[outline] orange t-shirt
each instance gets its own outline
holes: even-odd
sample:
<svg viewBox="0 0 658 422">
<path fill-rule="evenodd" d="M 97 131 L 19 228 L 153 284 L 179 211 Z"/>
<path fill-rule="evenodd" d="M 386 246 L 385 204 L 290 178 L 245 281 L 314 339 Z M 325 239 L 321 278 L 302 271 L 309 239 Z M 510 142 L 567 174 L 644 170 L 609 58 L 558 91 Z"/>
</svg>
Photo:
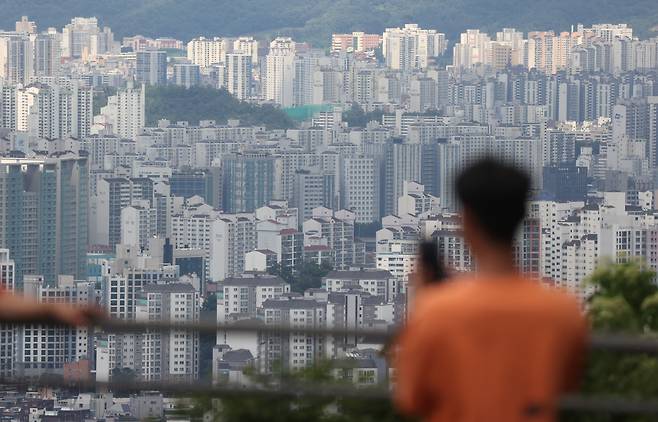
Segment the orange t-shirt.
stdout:
<svg viewBox="0 0 658 422">
<path fill-rule="evenodd" d="M 426 289 L 418 299 L 400 339 L 396 367 L 396 402 L 403 412 L 432 421 L 486 421 L 490 422 L 551 421 L 556 419 L 556 404 L 561 394 L 577 386 L 586 345 L 587 324 L 576 301 L 565 294 L 544 288 L 537 282 L 521 278 L 489 279 L 471 277 Z"/>
</svg>

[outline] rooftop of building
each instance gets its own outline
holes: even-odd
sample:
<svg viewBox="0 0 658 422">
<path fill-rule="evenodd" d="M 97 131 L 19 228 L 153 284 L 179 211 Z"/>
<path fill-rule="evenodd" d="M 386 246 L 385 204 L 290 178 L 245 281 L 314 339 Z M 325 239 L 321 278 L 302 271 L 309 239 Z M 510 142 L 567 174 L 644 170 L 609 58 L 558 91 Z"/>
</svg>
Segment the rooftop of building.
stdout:
<svg viewBox="0 0 658 422">
<path fill-rule="evenodd" d="M 328 273 L 324 278 L 327 279 L 354 280 L 370 280 L 375 279 L 384 280 L 393 278 L 393 276 L 390 272 L 386 270 L 376 269 L 362 269 L 358 270 L 334 270 Z"/>
<path fill-rule="evenodd" d="M 171 283 L 167 284 L 148 284 L 144 286 L 142 291 L 145 293 L 194 293 L 195 291 L 194 287 L 190 284 L 184 283 Z"/>
<path fill-rule="evenodd" d="M 244 363 L 254 359 L 253 355 L 249 350 L 245 349 L 238 349 L 234 350 L 231 350 L 224 353 L 222 360 L 229 363 Z"/>
<path fill-rule="evenodd" d="M 290 298 L 286 300 L 274 299 L 268 299 L 263 302 L 263 309 L 312 309 L 319 308 L 323 307 L 323 304 L 314 299 L 294 298 Z"/>
<path fill-rule="evenodd" d="M 306 245 L 308 246 L 304 246 L 304 251 L 307 252 L 315 252 L 326 251 L 330 251 L 332 250 L 330 246 L 324 245 Z"/>
<path fill-rule="evenodd" d="M 278 276 L 273 275 L 256 273 L 257 274 L 250 274 L 248 277 L 246 274 L 241 277 L 231 277 L 224 280 L 218 283 L 219 286 L 278 286 L 288 284 Z"/>
</svg>

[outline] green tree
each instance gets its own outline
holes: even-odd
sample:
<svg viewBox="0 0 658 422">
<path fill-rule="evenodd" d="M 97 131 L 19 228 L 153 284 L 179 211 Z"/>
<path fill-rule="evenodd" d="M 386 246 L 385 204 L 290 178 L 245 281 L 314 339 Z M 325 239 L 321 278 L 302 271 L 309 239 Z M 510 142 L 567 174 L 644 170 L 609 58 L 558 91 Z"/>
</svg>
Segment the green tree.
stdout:
<svg viewBox="0 0 658 422">
<path fill-rule="evenodd" d="M 216 343 L 216 334 L 204 332 L 199 334 L 199 371 L 201 380 L 210 381 L 212 377 L 212 360 L 213 348 Z M 201 315 L 203 319 L 214 321 L 216 320 L 217 298 L 216 293 L 211 293 L 205 299 L 201 311 Z"/>
<path fill-rule="evenodd" d="M 183 87 L 170 85 L 168 86 L 148 87 L 146 93 L 146 121 L 148 125 L 155 125 L 159 119 L 167 119 L 173 122 L 180 121 L 187 121 L 194 125 L 201 120 L 215 120 L 219 123 L 226 123 L 228 119 L 239 119 L 242 125 L 263 125 L 272 129 L 290 128 L 294 126 L 292 120 L 280 109 L 271 105 L 260 105 L 238 100 L 225 90 L 220 90 L 207 87 L 194 87 L 187 89 Z"/>
<path fill-rule="evenodd" d="M 288 267 L 284 267 L 277 263 L 270 267 L 267 271 L 269 274 L 279 276 L 283 280 L 291 285 L 295 283 L 295 276 L 292 270 Z"/>
<path fill-rule="evenodd" d="M 575 22 L 590 24 L 596 22 L 627 22 L 642 36 L 652 35 L 652 29 L 658 21 L 658 10 L 655 6 L 655 0 L 629 0 L 620 7 L 616 1 L 582 0 L 578 1 L 558 0 L 547 2 L 512 0 L 499 0 L 493 3 L 482 0 L 449 1 L 444 0 L 318 0 L 311 2 L 300 0 L 250 0 L 243 2 L 224 0 L 111 0 L 61 0 L 57 1 L 31 0 L 0 0 L 0 23 L 3 28 L 13 27 L 15 21 L 23 14 L 38 22 L 40 28 L 61 27 L 69 22 L 72 16 L 98 16 L 100 24 L 110 26 L 118 38 L 137 33 L 152 37 L 169 36 L 185 40 L 201 35 L 210 36 L 216 35 L 229 36 L 252 34 L 264 39 L 280 35 L 288 35 L 299 41 L 311 42 L 315 47 L 330 46 L 332 33 L 359 31 L 382 33 L 386 28 L 412 22 L 427 28 L 439 28 L 452 41 L 459 39 L 459 34 L 467 28 L 480 28 L 490 33 L 512 25 L 522 31 L 543 29 L 566 30 Z"/>
<path fill-rule="evenodd" d="M 376 232 L 382 228 L 381 222 L 373 222 L 371 223 L 359 223 L 355 224 L 355 236 L 360 238 L 365 237 L 370 237 L 374 238 L 376 236 Z"/>
<path fill-rule="evenodd" d="M 658 289 L 654 283 L 655 274 L 640 262 L 633 260 L 619 264 L 605 263 L 594 272 L 586 282 L 597 287 L 597 291 L 589 300 L 588 316 L 594 331 L 608 333 L 621 333 L 640 336 L 654 337 L 658 335 Z M 633 399 L 644 399 L 658 396 L 658 360 L 653 356 L 642 354 L 626 354 L 615 352 L 595 351 L 590 354 L 582 389 L 584 394 L 601 395 L 613 395 Z M 649 421 L 655 418 L 640 416 L 617 418 L 610 415 L 571 414 L 565 416 L 565 420 L 590 421 Z"/>
<path fill-rule="evenodd" d="M 111 370 L 112 382 L 128 386 L 136 382 L 137 378 L 135 371 L 133 369 L 126 367 L 116 367 Z M 115 390 L 114 392 L 118 395 L 126 395 L 131 392 L 128 390 Z"/>
<path fill-rule="evenodd" d="M 365 127 L 370 121 L 374 121 L 381 122 L 383 111 L 377 110 L 370 112 L 366 113 L 358 103 L 354 103 L 350 109 L 342 113 L 343 121 L 347 123 L 349 127 Z"/>
<path fill-rule="evenodd" d="M 403 420 L 396 413 L 389 401 L 380 399 L 321 397 L 301 394 L 290 396 L 282 396 L 246 394 L 242 396 L 235 396 L 213 399 L 209 396 L 197 397 L 187 404 L 185 412 L 188 416 L 199 418 L 203 416 L 208 417 L 215 421 L 230 422 L 256 421 L 289 422 L 317 421 L 322 422 L 390 422 Z M 347 384 L 336 380 L 332 372 L 334 365 L 326 360 L 314 366 L 293 372 L 276 371 L 271 375 L 258 374 L 250 370 L 246 371 L 253 381 L 265 389 L 274 390 L 280 385 L 294 386 L 298 385 L 321 385 L 339 387 Z"/>
<path fill-rule="evenodd" d="M 103 86 L 103 87 L 95 89 L 93 93 L 93 111 L 94 115 L 100 114 L 101 108 L 107 105 L 108 97 L 115 95 L 117 90 L 111 86 Z"/>
<path fill-rule="evenodd" d="M 267 271 L 273 275 L 277 275 L 290 284 L 292 291 L 301 293 L 310 288 L 320 288 L 322 285 L 322 278 L 326 276 L 333 268 L 330 264 L 323 263 L 322 265 L 312 262 L 306 262 L 299 264 L 293 272 L 289 268 L 281 267 L 278 263 Z"/>
<path fill-rule="evenodd" d="M 323 263 L 322 266 L 312 262 L 305 262 L 297 269 L 295 283 L 291 288 L 294 291 L 301 293 L 310 288 L 320 288 L 322 285 L 322 278 L 326 276 L 333 268 L 330 264 Z"/>
</svg>

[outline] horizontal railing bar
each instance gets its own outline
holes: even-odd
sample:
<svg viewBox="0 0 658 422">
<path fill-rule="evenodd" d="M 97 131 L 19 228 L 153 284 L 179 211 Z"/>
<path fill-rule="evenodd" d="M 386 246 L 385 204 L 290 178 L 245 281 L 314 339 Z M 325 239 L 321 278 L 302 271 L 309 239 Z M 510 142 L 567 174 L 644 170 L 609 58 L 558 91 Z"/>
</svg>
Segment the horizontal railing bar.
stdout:
<svg viewBox="0 0 658 422">
<path fill-rule="evenodd" d="M 276 325 L 268 325 L 250 322 L 231 324 L 220 324 L 209 321 L 181 322 L 154 321 L 137 322 L 113 319 L 99 323 L 98 327 L 109 333 L 130 333 L 143 332 L 148 330 L 167 331 L 191 331 L 214 334 L 218 331 L 235 332 L 266 332 L 283 334 L 300 333 L 315 335 L 349 336 L 364 337 L 375 340 L 386 341 L 394 335 L 391 331 L 368 329 L 317 327 L 300 327 Z"/>
<path fill-rule="evenodd" d="M 131 392 L 148 391 L 152 390 L 183 397 L 203 395 L 221 397 L 266 396 L 291 397 L 304 396 L 324 398 L 350 398 L 380 400 L 390 400 L 390 391 L 380 388 L 359 388 L 343 385 L 279 385 L 274 388 L 263 388 L 223 385 L 213 385 L 201 382 L 190 383 L 154 382 L 65 382 L 54 379 L 45 381 L 6 379 L 0 379 L 0 384 L 26 388 L 31 387 L 72 388 L 101 391 L 106 390 Z M 392 340 L 395 335 L 395 331 L 368 329 L 309 327 L 297 327 L 241 322 L 237 324 L 220 324 L 210 321 L 177 322 L 161 321 L 129 321 L 113 319 L 100 322 L 94 326 L 108 333 L 136 333 L 148 331 L 191 331 L 214 334 L 218 331 L 237 332 L 262 332 L 282 334 L 303 333 L 314 335 L 353 336 L 384 342 Z M 616 397 L 592 397 L 577 395 L 564 396 L 559 405 L 561 411 L 570 411 L 615 414 L 658 414 L 658 401 L 644 401 L 628 400 Z M 626 335 L 597 334 L 590 336 L 590 350 L 601 351 L 658 354 L 658 339 Z"/>
<path fill-rule="evenodd" d="M 560 400 L 560 410 L 565 411 L 582 412 L 615 414 L 658 414 L 658 401 L 654 400 L 638 400 L 624 399 L 617 397 L 569 395 L 567 395 Z"/>
<path fill-rule="evenodd" d="M 294 383 L 279 385 L 273 388 L 259 388 L 250 386 L 230 385 L 215 385 L 205 382 L 155 382 L 151 381 L 141 382 L 137 381 L 133 382 L 97 382 L 91 381 L 69 382 L 58 380 L 19 380 L 9 378 L 0 380 L 0 385 L 7 385 L 26 389 L 31 388 L 61 388 L 102 391 L 116 391 L 131 392 L 154 391 L 183 397 L 196 396 L 216 396 L 220 397 L 245 396 L 265 396 L 282 397 L 303 396 L 323 398 L 350 398 L 386 400 L 391 399 L 388 391 L 382 388 L 365 388 L 361 389 L 345 384 L 336 385 L 326 384 Z"/>
<path fill-rule="evenodd" d="M 268 325 L 250 322 L 234 324 L 220 324 L 210 321 L 183 322 L 151 321 L 138 322 L 113 319 L 102 322 L 98 326 L 104 331 L 110 333 L 135 333 L 150 330 L 168 331 L 166 330 L 193 331 L 213 334 L 218 331 L 235 332 L 264 332 L 285 334 L 296 333 L 303 333 L 313 335 L 351 336 L 356 337 L 364 337 L 368 340 L 378 340 L 384 342 L 392 340 L 395 336 L 397 330 L 365 329 L 361 328 L 299 327 L 276 325 Z M 590 337 L 590 349 L 599 350 L 632 353 L 639 353 L 658 354 L 658 338 L 611 334 L 595 334 Z"/>
<path fill-rule="evenodd" d="M 148 331 L 192 331 L 201 333 L 214 334 L 219 331 L 232 332 L 256 332 L 285 334 L 300 333 L 315 335 L 328 335 L 340 337 L 348 336 L 361 338 L 360 342 L 364 343 L 369 341 L 385 343 L 393 340 L 399 330 L 398 326 L 389 330 L 346 327 L 311 327 L 307 326 L 299 327 L 279 325 L 267 325 L 263 323 L 248 322 L 228 323 L 218 323 L 211 321 L 200 321 L 178 322 L 152 320 L 148 321 L 132 321 L 116 319 L 108 319 L 94 323 L 95 327 L 100 329 L 107 333 L 136 333 Z M 658 354 L 658 337 L 647 337 L 624 334 L 608 334 L 598 333 L 590 336 L 589 343 L 590 350 L 630 353 Z M 30 324 L 53 325 L 52 321 L 25 321 L 24 324 Z M 20 325 L 21 321 L 13 323 Z"/>
<path fill-rule="evenodd" d="M 652 337 L 647 337 L 613 334 L 596 334 L 591 336 L 589 345 L 591 350 L 631 353 L 637 353 L 658 354 L 658 338 Z"/>
<path fill-rule="evenodd" d="M 332 399 L 391 400 L 390 391 L 382 388 L 358 388 L 344 384 L 338 385 L 300 383 L 279 385 L 274 388 L 260 388 L 249 386 L 213 385 L 202 382 L 189 383 L 159 382 L 78 382 L 74 383 L 57 380 L 32 380 L 0 379 L 0 385 L 12 386 L 16 388 L 61 388 L 78 389 L 82 391 L 110 391 L 137 392 L 152 391 L 180 397 L 215 397 L 224 398 L 257 397 L 278 397 L 282 398 L 305 397 Z M 558 406 L 561 411 L 615 414 L 658 414 L 658 400 L 631 400 L 618 397 L 598 396 L 566 395 L 560 401 Z"/>
</svg>

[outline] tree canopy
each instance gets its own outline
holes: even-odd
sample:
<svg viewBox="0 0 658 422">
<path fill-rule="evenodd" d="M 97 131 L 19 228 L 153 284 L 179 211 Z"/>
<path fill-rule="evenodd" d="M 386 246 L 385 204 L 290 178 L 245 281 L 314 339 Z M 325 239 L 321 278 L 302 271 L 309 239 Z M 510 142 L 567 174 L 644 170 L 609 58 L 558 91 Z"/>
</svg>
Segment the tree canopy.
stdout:
<svg viewBox="0 0 658 422">
<path fill-rule="evenodd" d="M 259 395 L 234 396 L 220 399 L 213 399 L 209 397 L 197 397 L 185 406 L 185 410 L 179 413 L 185 416 L 199 418 L 204 417 L 208 420 L 227 422 L 261 421 L 284 422 L 304 422 L 308 421 L 329 422 L 391 422 L 404 420 L 396 412 L 388 400 L 355 398 L 313 397 L 302 394 L 287 398 L 275 396 Z M 323 361 L 315 366 L 292 372 L 279 372 L 270 375 L 258 374 L 252 371 L 246 371 L 252 380 L 265 389 L 276 389 L 278 384 L 324 385 L 341 386 L 342 381 L 337 380 L 332 372 L 334 367 L 330 361 Z"/>
<path fill-rule="evenodd" d="M 380 123 L 382 118 L 383 112 L 378 110 L 366 113 L 357 103 L 354 103 L 351 108 L 343 112 L 343 120 L 347 123 L 349 127 L 358 127 L 363 128 L 371 121 L 376 121 Z"/>
<path fill-rule="evenodd" d="M 62 0 L 55 2 L 39 0 L 0 0 L 0 23 L 4 29 L 11 29 L 17 19 L 26 14 L 44 29 L 50 26 L 61 28 L 74 16 L 97 16 L 102 24 L 110 26 L 118 37 L 140 34 L 153 37 L 169 36 L 187 40 L 197 36 L 233 36 L 251 34 L 268 36 L 289 35 L 300 41 L 309 41 L 318 47 L 330 45 L 332 32 L 361 31 L 380 33 L 386 28 L 412 22 L 428 28 L 434 28 L 446 33 L 451 40 L 458 39 L 458 34 L 470 28 L 479 28 L 493 32 L 505 27 L 514 27 L 524 31 L 533 30 L 567 31 L 574 23 L 628 22 L 642 35 L 649 35 L 649 29 L 658 23 L 658 11 L 653 0 L 630 0 L 622 3 L 605 0 L 582 0 L 575 2 L 566 0 L 544 1 L 499 0 L 495 3 L 479 0 L 318 0 L 311 2 L 300 0 L 244 0 L 240 2 L 224 0 L 180 0 L 176 1 L 144 0 L 137 2 L 133 0 Z"/>
<path fill-rule="evenodd" d="M 291 291 L 301 293 L 310 288 L 320 288 L 322 284 L 322 278 L 326 276 L 333 268 L 331 265 L 325 264 L 321 265 L 311 262 L 304 262 L 293 270 L 281 266 L 277 264 L 268 271 L 271 275 L 277 275 L 291 285 Z"/>
<path fill-rule="evenodd" d="M 271 129 L 289 128 L 293 126 L 292 120 L 281 110 L 271 105 L 258 105 L 238 100 L 226 91 L 205 87 L 193 87 L 188 89 L 178 86 L 170 85 L 158 87 L 148 87 L 146 93 L 146 123 L 151 126 L 156 124 L 159 119 L 167 119 L 173 122 L 180 121 L 187 121 L 191 124 L 196 124 L 201 120 L 216 120 L 220 123 L 226 123 L 228 119 L 239 119 L 242 125 L 263 125 Z"/>
<path fill-rule="evenodd" d="M 655 274 L 637 260 L 618 264 L 607 263 L 598 268 L 588 279 L 587 283 L 597 286 L 598 290 L 589 300 L 588 315 L 594 332 L 621 333 L 639 336 L 658 337 L 658 288 L 654 282 Z M 590 354 L 582 388 L 584 394 L 624 397 L 632 399 L 649 398 L 658 396 L 658 357 L 642 354 L 630 354 L 615 352 L 595 351 Z M 612 419 L 607 415 L 573 414 L 568 416 L 567 420 L 586 421 L 606 421 L 623 419 Z M 651 417 L 624 417 L 624 421 L 643 421 L 656 420 Z"/>
</svg>

